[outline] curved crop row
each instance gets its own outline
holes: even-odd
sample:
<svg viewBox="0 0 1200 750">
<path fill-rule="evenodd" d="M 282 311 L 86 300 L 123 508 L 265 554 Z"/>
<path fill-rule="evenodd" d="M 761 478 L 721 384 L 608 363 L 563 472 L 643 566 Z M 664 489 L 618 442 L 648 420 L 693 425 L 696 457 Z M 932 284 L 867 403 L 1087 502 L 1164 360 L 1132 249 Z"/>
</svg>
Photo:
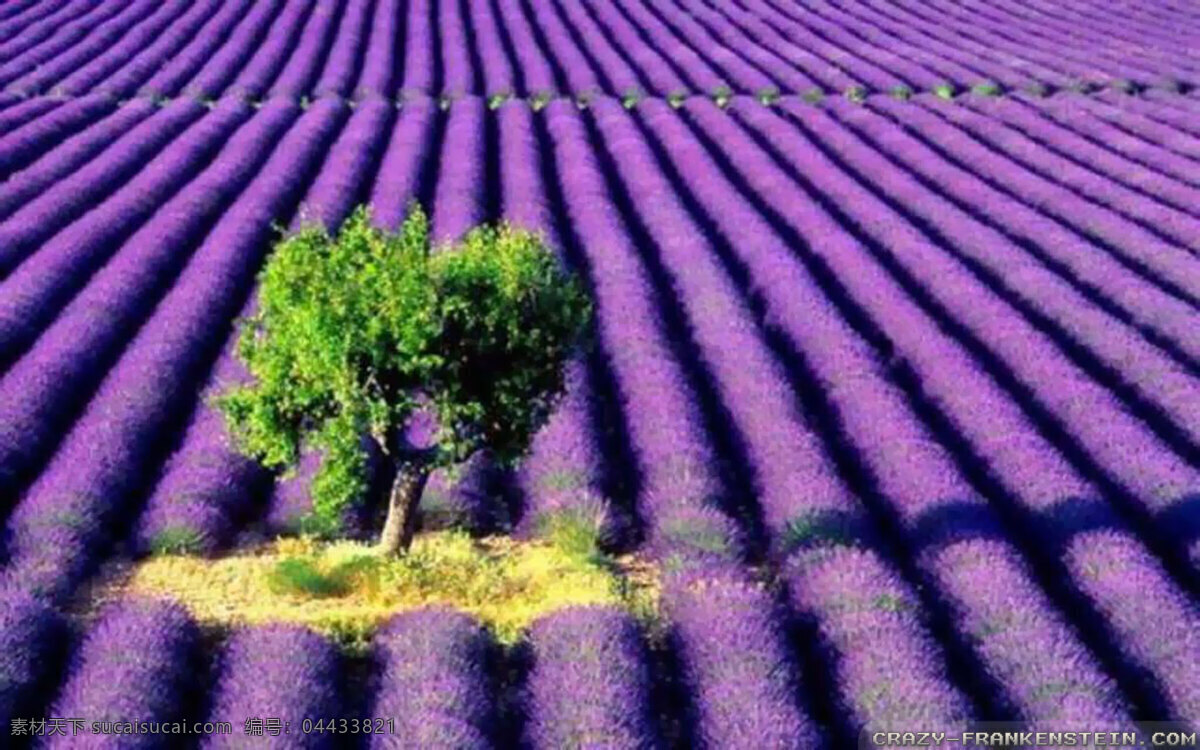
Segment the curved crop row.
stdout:
<svg viewBox="0 0 1200 750">
<path fill-rule="evenodd" d="M 371 654 L 374 671 L 369 716 L 394 717 L 396 731 L 370 735 L 367 745 L 371 748 L 398 748 L 414 746 L 437 748 L 485 749 L 495 746 L 496 715 L 489 668 L 490 642 L 486 631 L 470 617 L 458 612 L 436 608 L 417 610 L 395 615 L 373 635 Z"/>
<path fill-rule="evenodd" d="M 115 104 L 105 97 L 89 96 L 67 103 L 44 116 L 0 137 L 0 179 L 6 178 L 37 159 L 49 148 L 83 128 L 87 127 L 102 119 L 115 109 Z"/>
<path fill-rule="evenodd" d="M 21 296 L 14 295 L 6 308 L 5 347 L 13 355 L 37 337 L 37 343 L 0 379 L 0 411 L 6 439 L 0 462 L 14 493 L 53 448 L 105 373 L 105 365 L 111 363 L 189 258 L 181 249 L 194 247 L 200 233 L 219 215 L 259 164 L 262 144 L 278 136 L 296 115 L 286 108 L 274 107 L 235 137 L 228 151 L 234 158 L 218 158 L 216 165 L 169 202 L 159 214 L 116 248 L 122 233 L 117 233 L 111 242 L 89 243 L 87 234 L 75 237 L 68 227 L 64 244 L 51 243 L 20 269 L 8 280 L 14 291 L 22 291 L 29 301 L 23 306 Z M 201 131 L 209 137 L 195 144 L 200 156 L 223 141 L 222 125 L 231 129 L 244 119 L 248 108 L 241 104 L 215 116 Z M 85 219 L 80 228 L 96 233 L 102 241 L 109 225 L 121 230 L 121 215 L 96 211 L 97 226 Z M 143 212 L 153 210 L 157 195 L 134 192 L 129 195 L 130 206 Z M 86 284 L 82 291 L 59 311 L 72 292 Z M 46 330 L 38 328 L 50 320 L 55 321 Z M 97 264 L 106 263 L 93 278 Z M 50 275 L 34 272 L 40 270 L 55 272 Z"/>
<path fill-rule="evenodd" d="M 9 521 L 11 561 L 6 574 L 54 599 L 64 594 L 96 564 L 96 552 L 107 544 L 145 490 L 147 468 L 157 465 L 164 442 L 177 432 L 178 412 L 194 403 L 196 382 L 212 364 L 225 333 L 248 293 L 271 231 L 270 222 L 291 214 L 309 178 L 344 119 L 345 106 L 321 101 L 309 109 L 284 136 L 239 201 L 216 223 L 148 322 L 141 327 L 40 476 L 21 501 Z"/>
<path fill-rule="evenodd" d="M 963 439 L 978 446 L 974 453 L 995 466 L 991 472 L 1009 499 L 1028 509 L 1021 518 L 1067 555 L 1103 554 L 1103 534 L 1090 535 L 1091 526 L 1077 527 L 1081 516 L 1114 534 L 1123 530 L 1123 523 L 1092 487 L 1074 473 L 1037 432 L 1010 397 L 996 387 L 957 343 L 936 332 L 926 314 L 918 309 L 886 267 L 848 237 L 840 242 L 848 247 L 837 253 L 828 234 L 822 234 L 820 242 L 809 240 L 809 246 L 823 257 L 856 304 L 862 305 L 891 342 L 906 369 L 910 370 Z M 811 146 L 800 148 L 800 131 L 787 127 L 776 117 L 760 118 L 748 109 L 744 119 L 769 142 L 780 144 L 779 153 L 791 168 L 816 177 L 814 188 L 846 207 L 855 207 L 853 221 L 861 223 L 871 233 L 884 226 L 902 228 L 902 223 L 877 221 L 887 212 L 866 195 L 846 193 L 838 171 Z M 769 162 L 726 121 L 709 116 L 703 126 L 719 135 L 751 185 L 780 169 Z M 759 186 L 755 190 L 806 237 L 817 216 L 794 205 L 782 206 Z M 1142 568 L 1140 575 L 1158 579 L 1167 591 L 1173 588 L 1159 565 L 1142 550 L 1128 560 Z M 1178 610 L 1181 595 L 1174 593 L 1163 600 L 1164 609 L 1181 612 L 1183 630 L 1188 629 L 1186 609 Z M 1143 636 L 1134 634 L 1128 652 L 1145 656 Z M 1070 572 L 1081 591 L 1089 589 L 1085 569 Z M 896 236 L 889 243 L 889 248 L 919 247 Z M 1140 546 L 1126 530 L 1124 543 L 1136 551 Z M 1125 599 L 1124 608 L 1140 606 L 1135 600 Z M 868 206 L 877 220 L 866 224 Z M 748 168 L 751 159 L 762 167 Z M 1097 606 L 1116 606 L 1112 601 Z"/>
<path fill-rule="evenodd" d="M 117 108 L 113 113 L 77 134 L 62 141 L 53 149 L 0 184 L 0 222 L 18 208 L 59 181 L 75 172 L 97 157 L 107 148 L 119 140 L 120 136 L 130 131 L 157 110 L 156 105 L 144 100 L 136 100 Z"/>
<path fill-rule="evenodd" d="M 146 168 L 118 190 L 105 202 L 66 227 L 40 246 L 34 254 L 12 272 L 0 285 L 4 295 L 0 302 L 0 363 L 9 364 L 20 355 L 71 298 L 128 237 L 197 173 L 218 152 L 225 141 L 250 115 L 250 109 L 243 104 L 221 107 L 199 121 L 147 164 Z"/>
<path fill-rule="evenodd" d="M 650 711 L 651 679 L 648 654 L 635 621 L 626 613 L 606 607 L 575 607 L 541 618 L 530 627 L 527 637 L 530 665 L 523 687 L 522 699 L 525 740 L 533 750 L 591 746 L 649 748 L 660 746 Z"/>
<path fill-rule="evenodd" d="M 335 646 L 324 638 L 300 626 L 288 625 L 269 625 L 237 629 L 223 645 L 217 661 L 217 677 L 207 721 L 231 723 L 233 734 L 205 734 L 199 744 L 206 750 L 243 748 L 250 744 L 272 750 L 296 749 L 313 750 L 335 746 L 334 733 L 303 732 L 303 722 L 335 719 L 346 715 L 345 701 L 339 688 L 341 662 Z M 278 720 L 278 725 L 258 737 L 247 734 L 247 719 Z"/>
<path fill-rule="evenodd" d="M 24 204 L 0 224 L 0 273 L 7 274 L 39 246 L 72 221 L 82 215 L 116 188 L 128 180 L 155 154 L 172 142 L 193 123 L 201 118 L 207 110 L 197 103 L 184 100 L 168 106 L 125 134 L 101 156 Z"/>
<path fill-rule="evenodd" d="M 100 611 L 73 655 L 62 687 L 50 711 L 50 716 L 82 718 L 84 723 L 78 736 L 71 733 L 53 735 L 44 746 L 50 748 L 109 748 L 117 746 L 110 732 L 92 732 L 94 722 L 122 724 L 129 721 L 176 722 L 185 718 L 198 662 L 200 633 L 184 608 L 174 603 L 149 600 L 117 600 Z M 120 743 L 121 747 L 157 747 L 161 741 L 151 735 L 140 735 Z"/>
</svg>

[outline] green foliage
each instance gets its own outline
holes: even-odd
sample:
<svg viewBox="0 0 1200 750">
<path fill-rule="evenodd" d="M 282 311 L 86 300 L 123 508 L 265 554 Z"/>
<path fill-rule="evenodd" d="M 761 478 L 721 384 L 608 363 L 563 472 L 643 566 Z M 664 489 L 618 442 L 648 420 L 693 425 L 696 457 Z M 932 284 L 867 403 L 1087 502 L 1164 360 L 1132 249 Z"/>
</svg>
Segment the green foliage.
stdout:
<svg viewBox="0 0 1200 750">
<path fill-rule="evenodd" d="M 867 97 L 867 89 L 863 86 L 855 84 L 847 88 L 844 94 L 849 101 L 856 103 L 863 103 Z"/>
<path fill-rule="evenodd" d="M 625 109 L 632 110 L 640 102 L 643 97 L 642 93 L 638 88 L 634 87 L 627 90 L 622 96 L 622 104 Z"/>
<path fill-rule="evenodd" d="M 190 554 L 198 552 L 202 546 L 202 540 L 197 532 L 193 529 L 187 528 L 174 527 L 164 529 L 151 540 L 151 554 Z"/>
<path fill-rule="evenodd" d="M 999 84 L 993 81 L 982 81 L 972 86 L 972 91 L 976 96 L 993 97 L 999 96 L 1002 92 Z"/>
<path fill-rule="evenodd" d="M 956 92 L 953 84 L 946 82 L 938 84 L 934 88 L 934 92 L 936 96 L 943 99 L 950 100 L 954 98 Z"/>
<path fill-rule="evenodd" d="M 781 95 L 779 89 L 774 86 L 769 86 L 760 90 L 757 95 L 759 102 L 765 106 L 771 106 L 778 102 Z"/>
<path fill-rule="evenodd" d="M 802 95 L 804 101 L 811 104 L 816 104 L 821 102 L 824 97 L 824 92 L 818 88 L 812 88 L 805 91 Z"/>
<path fill-rule="evenodd" d="M 511 99 L 512 95 L 508 92 L 498 92 L 489 96 L 488 101 L 488 105 L 489 109 L 495 110 Z"/>
<path fill-rule="evenodd" d="M 261 273 L 258 311 L 243 322 L 237 351 L 253 376 L 252 384 L 235 387 L 216 398 L 241 449 L 272 467 L 295 466 L 302 443 L 320 449 L 324 457 L 312 488 L 315 518 L 309 531 L 336 532 L 345 509 L 364 495 L 367 458 L 361 438 L 369 434 L 398 466 L 431 470 L 457 464 L 486 447 L 501 465 L 517 461 L 563 391 L 563 366 L 590 319 L 591 308 L 583 290 L 536 235 L 504 225 L 473 229 L 457 246 L 431 251 L 425 214 L 415 207 L 397 234 L 375 229 L 365 208 L 358 209 L 333 238 L 322 226 L 307 225 L 278 245 Z M 439 425 L 433 448 L 418 453 L 402 439 L 404 429 L 418 408 L 432 408 Z"/>
<path fill-rule="evenodd" d="M 913 94 L 913 90 L 909 86 L 902 84 L 894 86 L 889 90 L 889 94 L 894 98 L 901 101 L 909 100 Z"/>
<path fill-rule="evenodd" d="M 723 108 L 728 106 L 733 94 L 732 90 L 728 85 L 722 84 L 715 87 L 713 94 L 713 99 L 717 106 Z"/>
<path fill-rule="evenodd" d="M 668 105 L 675 109 L 681 108 L 688 95 L 688 92 L 679 90 L 674 90 L 667 95 L 667 99 Z"/>
<path fill-rule="evenodd" d="M 535 93 L 534 93 L 530 100 L 530 105 L 533 111 L 539 111 L 545 107 L 553 98 L 552 92 L 540 91 Z"/>
<path fill-rule="evenodd" d="M 327 572 L 320 570 L 312 560 L 299 557 L 289 557 L 278 561 L 268 573 L 267 579 L 269 588 L 273 593 L 289 595 L 300 595 L 314 597 L 328 597 L 341 595 L 347 588 L 346 571 L 339 569 Z"/>
</svg>

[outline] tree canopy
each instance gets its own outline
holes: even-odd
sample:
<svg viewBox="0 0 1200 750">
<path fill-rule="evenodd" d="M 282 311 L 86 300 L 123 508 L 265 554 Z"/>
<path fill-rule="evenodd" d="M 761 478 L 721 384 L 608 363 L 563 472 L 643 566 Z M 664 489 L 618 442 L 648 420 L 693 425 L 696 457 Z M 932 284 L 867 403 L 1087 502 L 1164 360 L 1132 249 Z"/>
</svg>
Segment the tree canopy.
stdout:
<svg viewBox="0 0 1200 750">
<path fill-rule="evenodd" d="M 320 449 L 323 461 L 312 487 L 316 528 L 335 532 L 347 507 L 364 495 L 368 457 L 362 439 L 369 434 L 397 467 L 398 479 L 457 464 L 484 447 L 501 463 L 514 463 L 526 450 L 533 433 L 546 421 L 564 387 L 564 367 L 590 319 L 591 306 L 581 285 L 536 234 L 506 225 L 477 227 L 451 247 L 431 248 L 426 215 L 415 206 L 397 233 L 375 228 L 365 207 L 354 211 L 334 237 L 320 224 L 307 224 L 277 245 L 261 273 L 258 310 L 242 321 L 238 350 L 253 379 L 223 393 L 217 398 L 240 448 L 274 468 L 296 465 L 302 445 Z M 430 445 L 416 447 L 405 438 L 406 429 L 421 409 L 433 413 L 437 427 Z"/>
</svg>

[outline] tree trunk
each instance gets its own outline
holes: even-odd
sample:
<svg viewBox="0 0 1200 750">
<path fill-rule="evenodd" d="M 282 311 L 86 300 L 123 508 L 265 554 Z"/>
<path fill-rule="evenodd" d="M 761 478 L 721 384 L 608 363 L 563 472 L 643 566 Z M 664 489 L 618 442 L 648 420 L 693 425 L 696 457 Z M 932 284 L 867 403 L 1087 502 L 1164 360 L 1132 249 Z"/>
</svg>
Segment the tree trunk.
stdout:
<svg viewBox="0 0 1200 750">
<path fill-rule="evenodd" d="M 380 539 L 379 546 L 382 552 L 392 555 L 409 550 L 415 531 L 418 505 L 430 473 L 428 469 L 409 466 L 402 467 L 397 472 L 390 494 L 388 511 L 384 527 Z"/>
</svg>

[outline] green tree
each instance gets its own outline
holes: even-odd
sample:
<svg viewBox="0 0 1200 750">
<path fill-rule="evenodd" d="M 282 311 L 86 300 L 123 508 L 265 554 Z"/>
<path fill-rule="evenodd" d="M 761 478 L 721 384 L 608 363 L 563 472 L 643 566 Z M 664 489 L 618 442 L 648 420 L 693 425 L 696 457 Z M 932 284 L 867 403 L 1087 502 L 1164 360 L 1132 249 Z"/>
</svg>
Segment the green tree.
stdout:
<svg viewBox="0 0 1200 750">
<path fill-rule="evenodd" d="M 238 352 L 254 378 L 221 394 L 217 399 L 240 449 L 271 467 L 295 466 L 303 443 L 323 451 L 322 468 L 313 481 L 313 519 L 320 530 L 336 532 L 348 507 L 364 495 L 367 459 L 361 438 L 368 434 L 396 469 L 379 548 L 392 554 L 408 548 L 413 537 L 418 503 L 431 471 L 457 465 L 485 447 L 503 465 L 518 461 L 564 389 L 564 367 L 588 324 L 592 309 L 580 282 L 565 270 L 537 235 L 505 225 L 473 229 L 459 244 L 432 252 L 425 213 L 415 206 L 397 234 L 374 228 L 366 208 L 357 209 L 333 237 L 321 225 L 307 225 L 278 244 L 261 273 L 258 312 L 242 321 Z M 437 431 L 429 445 L 414 445 L 405 435 L 413 416 L 425 408 L 436 416 Z"/>
</svg>

